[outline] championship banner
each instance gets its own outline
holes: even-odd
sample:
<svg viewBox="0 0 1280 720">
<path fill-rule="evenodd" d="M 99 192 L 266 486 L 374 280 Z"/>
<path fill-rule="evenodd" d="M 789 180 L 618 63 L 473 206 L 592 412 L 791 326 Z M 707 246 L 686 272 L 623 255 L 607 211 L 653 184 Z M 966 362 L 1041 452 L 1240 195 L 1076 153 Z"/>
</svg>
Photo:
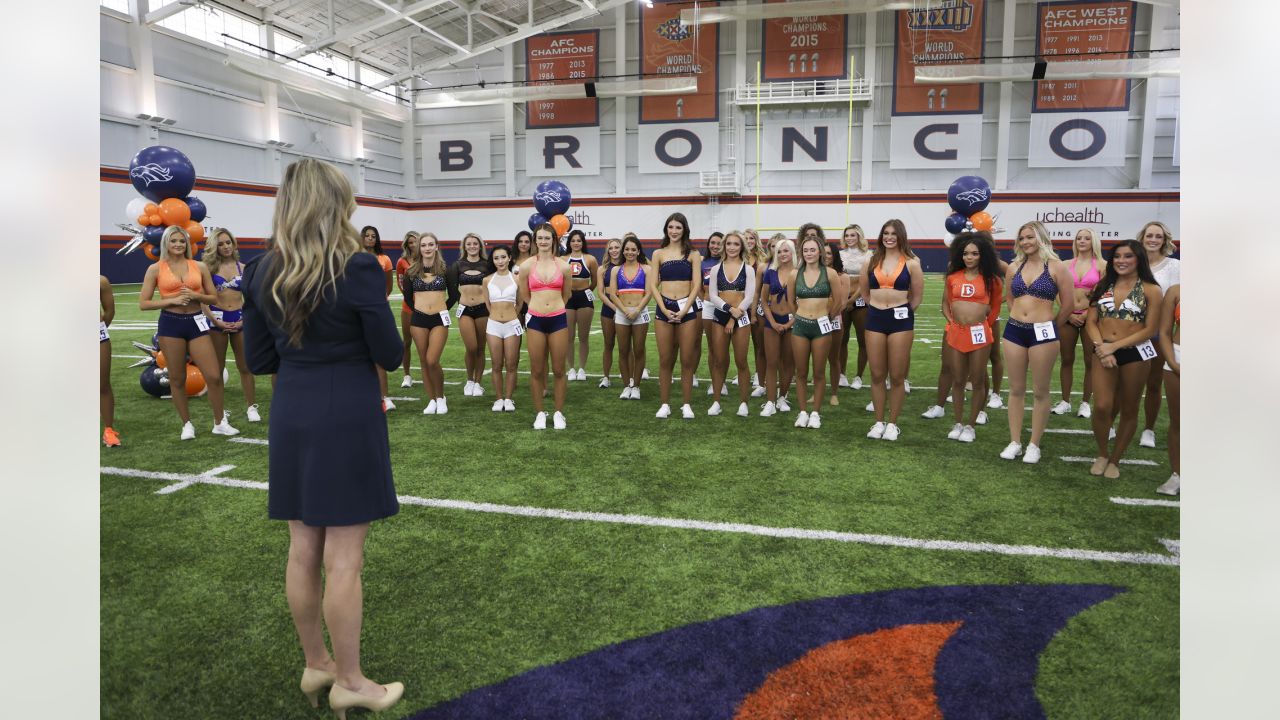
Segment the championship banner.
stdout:
<svg viewBox="0 0 1280 720">
<path fill-rule="evenodd" d="M 718 2 L 691 3 L 683 0 L 671 2 L 654 2 L 652 6 L 640 6 L 640 42 L 641 72 L 647 75 L 697 75 L 697 92 L 681 95 L 645 96 L 640 97 L 639 124 L 654 123 L 719 121 L 718 85 L 719 41 L 719 23 L 704 24 L 689 28 L 682 25 L 679 16 L 682 9 L 695 7 L 706 8 L 718 6 Z"/>
<path fill-rule="evenodd" d="M 894 169 L 941 168 L 979 168 L 982 136 L 983 84 L 915 84 L 916 65 L 979 63 L 984 53 L 985 29 L 985 0 L 944 0 L 930 7 L 896 12 L 895 28 L 890 167 Z"/>
<path fill-rule="evenodd" d="M 597 176 L 600 170 L 600 131 L 598 127 L 556 130 L 528 130 L 525 135 L 525 168 L 529 177 L 586 175 Z"/>
<path fill-rule="evenodd" d="M 714 171 L 719 169 L 719 125 L 713 123 L 667 124 L 647 123 L 638 126 L 638 172 L 645 174 Z"/>
<path fill-rule="evenodd" d="M 438 134 L 424 134 L 422 138 L 423 177 L 427 180 L 489 178 L 491 174 L 491 140 L 488 132 L 455 132 Z"/>
<path fill-rule="evenodd" d="M 584 82 L 599 75 L 599 30 L 590 30 L 541 34 L 526 39 L 526 79 L 530 84 L 547 85 Z M 526 104 L 526 128 L 555 128 L 599 125 L 598 98 L 591 97 L 579 99 L 532 101 Z"/>
<path fill-rule="evenodd" d="M 1130 80 L 1036 80 L 1032 106 L 1028 165 L 1032 167 L 1100 167 L 1123 166 L 1129 104 Z M 1133 48 L 1136 2 L 1097 1 L 1042 2 L 1037 4 L 1037 54 L 1049 60 L 1126 59 Z"/>
<path fill-rule="evenodd" d="M 847 27 L 847 15 L 834 15 L 770 18 L 763 21 L 762 36 L 763 59 L 762 78 L 765 82 L 807 79 L 842 79 L 848 76 Z M 787 0 L 767 0 L 771 3 L 782 2 Z"/>
<path fill-rule="evenodd" d="M 848 121 L 837 119 L 818 120 L 814 119 L 795 120 L 767 117 L 763 124 L 762 149 L 762 162 L 764 170 L 773 171 L 812 170 L 845 170 L 848 156 Z M 777 114 L 784 117 L 785 113 Z"/>
</svg>

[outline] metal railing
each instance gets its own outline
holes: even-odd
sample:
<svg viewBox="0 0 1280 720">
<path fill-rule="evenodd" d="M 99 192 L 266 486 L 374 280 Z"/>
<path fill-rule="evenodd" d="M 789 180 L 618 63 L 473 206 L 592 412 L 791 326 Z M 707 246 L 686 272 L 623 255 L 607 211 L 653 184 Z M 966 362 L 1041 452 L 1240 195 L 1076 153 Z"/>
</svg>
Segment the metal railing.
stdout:
<svg viewBox="0 0 1280 720">
<path fill-rule="evenodd" d="M 871 82 L 864 78 L 830 80 L 802 80 L 766 83 L 759 86 L 751 85 L 740 85 L 736 87 L 734 101 L 738 104 L 753 104 L 758 101 L 763 104 L 832 102 L 863 101 L 870 102 L 872 90 Z"/>
<path fill-rule="evenodd" d="M 699 191 L 704 194 L 739 194 L 738 178 L 736 171 L 705 171 L 700 173 Z"/>
</svg>

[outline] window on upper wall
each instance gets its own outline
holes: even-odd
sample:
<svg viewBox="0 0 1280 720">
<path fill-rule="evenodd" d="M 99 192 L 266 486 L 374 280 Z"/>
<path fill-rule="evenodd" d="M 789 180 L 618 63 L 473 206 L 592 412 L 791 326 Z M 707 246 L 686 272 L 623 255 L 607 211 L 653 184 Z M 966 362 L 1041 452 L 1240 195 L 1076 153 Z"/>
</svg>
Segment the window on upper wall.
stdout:
<svg viewBox="0 0 1280 720">
<path fill-rule="evenodd" d="M 126 14 L 129 12 L 128 0 L 100 0 L 100 6 L 104 7 Z"/>
<path fill-rule="evenodd" d="M 297 59 L 301 62 L 288 63 L 287 67 L 341 84 L 347 84 L 347 79 L 352 77 L 350 60 L 338 54 L 323 51 L 308 54 Z M 291 53 L 301 47 L 303 43 L 286 34 L 275 32 L 275 52 L 280 53 Z M 277 56 L 276 61 L 284 61 L 282 57 Z"/>
<path fill-rule="evenodd" d="M 359 64 L 359 71 L 360 75 L 359 82 L 367 86 L 374 86 L 387 80 L 389 76 L 364 64 Z M 383 92 L 379 92 L 373 91 L 368 88 L 361 88 L 372 97 L 387 102 L 392 103 L 396 103 L 396 87 L 393 85 L 382 88 Z"/>
<path fill-rule="evenodd" d="M 159 26 L 209 43 L 249 54 L 261 55 L 261 51 L 252 47 L 259 44 L 259 23 L 208 4 L 189 7 L 160 21 Z M 181 0 L 152 0 L 151 9 L 155 10 Z"/>
</svg>

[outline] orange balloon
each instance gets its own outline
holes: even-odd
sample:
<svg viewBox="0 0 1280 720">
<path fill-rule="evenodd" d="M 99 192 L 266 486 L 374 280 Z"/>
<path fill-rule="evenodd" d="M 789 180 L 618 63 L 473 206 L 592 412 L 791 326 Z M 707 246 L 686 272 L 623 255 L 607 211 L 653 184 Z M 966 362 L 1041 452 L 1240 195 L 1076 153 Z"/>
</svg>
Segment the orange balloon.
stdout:
<svg viewBox="0 0 1280 720">
<path fill-rule="evenodd" d="M 558 236 L 563 237 L 569 230 L 571 226 L 571 222 L 564 214 L 552 216 L 548 222 L 556 231 Z"/>
<path fill-rule="evenodd" d="M 162 225 L 162 217 L 158 214 L 150 214 L 148 217 L 149 222 L 148 224 L 152 226 L 158 226 Z"/>
<path fill-rule="evenodd" d="M 147 203 L 144 207 L 143 214 L 150 215 L 158 215 L 160 211 L 158 205 L 154 203 Z"/>
<path fill-rule="evenodd" d="M 198 243 L 205 238 L 204 228 L 201 224 L 195 221 L 188 221 L 183 227 L 190 236 L 193 243 Z M 197 252 L 197 248 L 193 246 L 193 254 Z"/>
<path fill-rule="evenodd" d="M 137 216 L 137 223 L 142 226 L 149 226 L 149 218 L 146 214 Z"/>
<path fill-rule="evenodd" d="M 155 361 L 156 366 L 162 369 L 167 367 L 167 361 L 162 351 L 155 351 L 154 354 Z"/>
<path fill-rule="evenodd" d="M 197 366 L 189 363 L 186 368 L 186 380 L 185 385 L 187 396 L 198 396 L 204 393 L 206 389 L 206 382 Z"/>
<path fill-rule="evenodd" d="M 976 231 L 989 231 L 993 228 L 994 219 L 990 214 L 984 211 L 980 211 L 970 216 L 969 219 Z"/>
<path fill-rule="evenodd" d="M 149 260 L 155 261 L 159 259 L 155 252 L 150 244 L 143 244 L 144 254 Z"/>
<path fill-rule="evenodd" d="M 186 203 L 177 198 L 167 198 L 160 203 L 160 215 L 165 225 L 168 226 L 176 225 L 181 227 L 186 225 L 191 219 L 190 214 L 190 210 Z"/>
</svg>

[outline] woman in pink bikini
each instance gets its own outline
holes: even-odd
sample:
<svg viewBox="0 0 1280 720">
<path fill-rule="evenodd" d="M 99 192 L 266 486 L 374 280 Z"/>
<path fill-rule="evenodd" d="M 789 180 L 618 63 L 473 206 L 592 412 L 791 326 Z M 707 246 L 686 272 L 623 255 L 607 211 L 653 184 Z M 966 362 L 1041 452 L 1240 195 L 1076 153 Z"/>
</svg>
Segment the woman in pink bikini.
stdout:
<svg viewBox="0 0 1280 720">
<path fill-rule="evenodd" d="M 534 238 L 536 254 L 523 262 L 518 277 L 520 300 L 528 304 L 526 320 L 532 399 L 536 414 L 533 428 L 539 430 L 546 430 L 547 416 L 543 408 L 547 361 L 549 354 L 554 381 L 554 403 L 553 428 L 559 430 L 567 428 L 563 411 L 567 389 L 567 368 L 569 349 L 567 312 L 566 307 L 572 291 L 570 263 L 555 255 L 558 239 L 553 226 L 544 223 L 535 229 Z"/>
<path fill-rule="evenodd" d="M 1083 228 L 1078 231 L 1073 244 L 1073 256 L 1067 266 L 1074 284 L 1075 310 L 1059 327 L 1061 365 L 1060 370 L 1061 399 L 1051 410 L 1052 414 L 1061 415 L 1070 413 L 1072 408 L 1070 399 L 1074 376 L 1075 347 L 1078 338 L 1084 351 L 1083 356 L 1085 368 L 1083 384 L 1082 400 L 1077 413 L 1079 417 L 1090 418 L 1091 412 L 1089 402 L 1092 396 L 1092 363 L 1090 359 L 1094 352 L 1093 344 L 1084 330 L 1089 304 L 1088 296 L 1106 272 L 1106 261 L 1102 258 L 1101 243 L 1095 232 L 1090 228 Z"/>
</svg>

